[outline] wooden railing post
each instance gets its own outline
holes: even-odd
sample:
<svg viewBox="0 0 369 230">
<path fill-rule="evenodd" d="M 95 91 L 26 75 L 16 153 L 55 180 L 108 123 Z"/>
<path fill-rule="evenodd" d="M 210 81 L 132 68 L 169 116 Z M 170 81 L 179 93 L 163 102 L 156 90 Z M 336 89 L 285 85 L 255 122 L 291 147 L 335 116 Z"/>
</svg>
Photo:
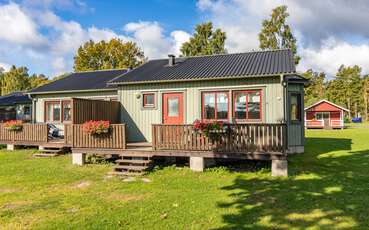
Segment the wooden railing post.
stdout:
<svg viewBox="0 0 369 230">
<path fill-rule="evenodd" d="M 157 139 L 156 130 L 157 126 L 153 124 L 152 125 L 152 146 L 153 150 L 157 150 L 157 145 L 156 147 Z"/>
</svg>

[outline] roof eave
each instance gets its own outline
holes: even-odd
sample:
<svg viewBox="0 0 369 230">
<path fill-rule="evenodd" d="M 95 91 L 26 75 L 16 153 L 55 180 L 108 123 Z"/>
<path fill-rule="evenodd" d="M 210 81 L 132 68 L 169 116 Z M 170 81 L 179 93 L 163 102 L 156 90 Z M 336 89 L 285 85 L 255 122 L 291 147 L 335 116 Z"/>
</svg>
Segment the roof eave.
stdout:
<svg viewBox="0 0 369 230">
<path fill-rule="evenodd" d="M 87 92 L 104 91 L 115 91 L 118 89 L 116 88 L 109 88 L 104 89 L 96 89 L 80 90 L 69 90 L 55 91 L 51 91 L 35 92 L 28 92 L 29 95 L 33 95 L 46 94 L 65 93 L 74 93 Z"/>
</svg>

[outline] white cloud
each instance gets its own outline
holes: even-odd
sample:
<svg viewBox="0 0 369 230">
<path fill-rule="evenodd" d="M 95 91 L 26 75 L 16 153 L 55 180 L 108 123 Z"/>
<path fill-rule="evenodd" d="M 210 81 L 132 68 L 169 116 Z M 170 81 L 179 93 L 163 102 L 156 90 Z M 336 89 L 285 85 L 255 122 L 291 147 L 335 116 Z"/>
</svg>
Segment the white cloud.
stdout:
<svg viewBox="0 0 369 230">
<path fill-rule="evenodd" d="M 188 33 L 184 31 L 178 30 L 175 31 L 171 32 L 170 36 L 171 36 L 172 40 L 173 39 L 172 52 L 175 55 L 179 55 L 180 53 L 180 49 L 183 43 L 188 42 L 190 38 L 192 36 Z"/>
<path fill-rule="evenodd" d="M 313 70 L 318 71 L 323 71 L 327 73 L 332 76 L 334 76 L 338 69 L 342 64 L 347 66 L 358 65 L 363 68 L 362 69 L 363 74 L 369 74 L 369 44 L 356 45 L 350 44 L 347 42 L 342 41 L 338 41 L 331 39 L 325 41 L 323 46 L 319 49 L 310 48 L 302 49 L 302 62 L 300 66 L 298 66 L 298 70 L 303 71 L 309 68 L 313 68 Z"/>
<path fill-rule="evenodd" d="M 0 62 L 0 68 L 2 68 L 6 71 L 8 71 L 11 67 L 12 66 L 6 63 Z"/>
<path fill-rule="evenodd" d="M 61 74 L 65 72 L 67 68 L 67 66 L 63 57 L 57 57 L 51 62 L 52 66 L 55 71 L 55 75 L 57 75 Z"/>
<path fill-rule="evenodd" d="M 358 64 L 363 68 L 363 72 L 369 72 L 369 54 L 368 50 L 369 46 L 369 30 L 364 22 L 369 21 L 369 1 L 362 0 L 354 1 L 337 0 L 315 1 L 274 0 L 199 0 L 197 3 L 198 9 L 207 16 L 207 19 L 213 22 L 215 26 L 220 28 L 225 31 L 227 36 L 226 47 L 229 52 L 239 52 L 257 49 L 259 45 L 258 34 L 261 28 L 262 20 L 270 17 L 271 10 L 277 6 L 282 5 L 287 5 L 290 16 L 287 21 L 291 26 L 298 40 L 298 52 L 302 57 L 302 61 L 298 68 L 301 72 L 309 68 L 316 70 L 324 71 L 333 76 L 341 64 L 350 65 Z"/>
<path fill-rule="evenodd" d="M 145 54 L 149 57 L 162 57 L 166 56 L 171 49 L 171 44 L 169 39 L 163 35 L 163 28 L 156 22 L 149 22 L 145 21 L 143 22 L 133 22 L 129 23 L 124 26 L 124 31 L 132 35 L 132 39 L 143 49 Z"/>
<path fill-rule="evenodd" d="M 10 4 L 0 6 L 0 40 L 4 40 L 11 43 L 21 44 L 25 44 L 37 46 L 42 44 L 46 42 L 45 38 L 38 32 L 38 28 L 34 21 L 22 11 L 18 5 L 14 3 L 8 3 Z"/>
</svg>

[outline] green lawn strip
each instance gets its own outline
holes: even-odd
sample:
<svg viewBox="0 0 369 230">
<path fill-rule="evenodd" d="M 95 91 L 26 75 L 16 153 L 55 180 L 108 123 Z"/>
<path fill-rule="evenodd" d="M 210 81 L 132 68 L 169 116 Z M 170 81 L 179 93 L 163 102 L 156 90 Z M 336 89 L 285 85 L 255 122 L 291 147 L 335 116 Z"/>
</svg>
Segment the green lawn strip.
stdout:
<svg viewBox="0 0 369 230">
<path fill-rule="evenodd" d="M 364 128 L 352 128 L 344 130 L 306 130 L 306 153 L 289 157 L 289 178 L 274 178 L 270 176 L 270 169 L 266 168 L 251 172 L 230 172 L 221 168 L 209 170 L 203 173 L 192 172 L 187 168 L 178 169 L 169 167 L 144 175 L 152 182 L 146 183 L 139 178 L 133 182 L 124 182 L 117 178 L 107 178 L 107 172 L 111 170 L 111 165 L 96 164 L 80 167 L 71 165 L 71 156 L 42 159 L 31 157 L 34 150 L 0 151 L 0 226 L 13 229 L 20 228 L 49 229 L 110 229 L 114 228 L 131 229 L 251 229 L 368 229 L 369 177 L 369 130 Z"/>
</svg>

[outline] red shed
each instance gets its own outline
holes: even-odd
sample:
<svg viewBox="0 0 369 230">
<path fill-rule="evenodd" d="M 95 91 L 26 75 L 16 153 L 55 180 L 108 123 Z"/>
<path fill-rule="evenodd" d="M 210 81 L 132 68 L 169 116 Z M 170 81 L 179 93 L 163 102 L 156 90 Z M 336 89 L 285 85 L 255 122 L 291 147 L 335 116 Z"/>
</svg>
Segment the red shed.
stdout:
<svg viewBox="0 0 369 230">
<path fill-rule="evenodd" d="M 347 109 L 337 105 L 329 101 L 325 100 L 322 100 L 314 104 L 305 108 L 305 128 L 324 128 L 328 129 L 333 128 L 344 128 L 344 123 L 343 121 L 345 112 L 350 112 Z"/>
</svg>

